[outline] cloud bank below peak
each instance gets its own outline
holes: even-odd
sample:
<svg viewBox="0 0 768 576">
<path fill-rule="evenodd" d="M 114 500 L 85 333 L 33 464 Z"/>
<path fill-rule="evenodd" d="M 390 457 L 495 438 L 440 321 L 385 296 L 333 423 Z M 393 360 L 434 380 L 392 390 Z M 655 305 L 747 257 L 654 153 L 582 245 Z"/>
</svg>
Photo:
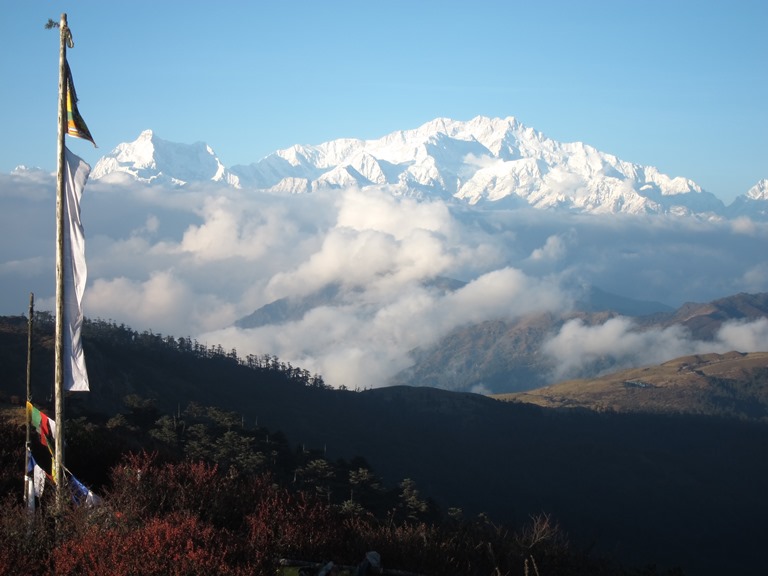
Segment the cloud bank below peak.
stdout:
<svg viewBox="0 0 768 576">
<path fill-rule="evenodd" d="M 510 177 L 524 187 L 526 174 L 542 170 L 575 205 L 586 206 L 595 198 L 583 175 L 527 156 L 526 145 L 554 158 L 567 147 L 570 164 L 611 179 L 620 161 L 583 146 L 561 146 L 512 120 L 488 122 L 478 118 L 468 124 L 442 120 L 369 143 L 361 156 L 359 140 L 337 141 L 332 146 L 294 149 L 280 161 L 299 170 L 315 170 L 321 161 L 338 169 L 338 158 L 358 158 L 346 173 L 363 175 L 370 184 L 326 182 L 327 186 L 307 187 L 310 194 L 285 194 L 291 189 L 238 187 L 216 176 L 217 164 L 210 164 L 208 178 L 180 183 L 110 172 L 87 183 L 82 203 L 89 277 L 84 304 L 86 317 L 116 320 L 140 330 L 199 339 L 247 354 L 270 354 L 322 375 L 329 385 L 360 388 L 386 385 L 393 376 L 413 365 L 413 350 L 428 348 L 463 326 L 533 314 L 568 312 L 588 285 L 625 297 L 677 306 L 687 301 L 703 302 L 735 293 L 768 291 L 768 268 L 764 256 L 768 224 L 745 213 L 734 219 L 692 217 L 673 210 L 659 213 L 573 209 L 543 209 L 545 196 L 533 189 L 525 199 L 515 193 L 501 200 L 463 201 L 440 186 L 460 188 L 479 174 L 490 184 Z M 0 177 L 0 314 L 23 314 L 30 290 L 36 294 L 37 309 L 53 309 L 54 177 L 35 170 L 22 170 Z M 673 351 L 698 349 L 685 332 L 668 329 L 654 339 L 640 336 L 630 321 L 616 320 L 599 327 L 568 325 L 551 336 L 549 347 L 558 378 L 579 373 L 584 367 L 578 359 L 613 354 L 618 362 L 649 362 Z M 280 299 L 303 300 L 331 287 L 333 298 L 315 300 L 287 320 L 245 328 L 235 322 Z M 762 344 L 762 330 L 736 326 L 722 333 L 721 343 Z M 673 182 L 662 198 L 687 196 L 686 183 Z M 621 185 L 626 207 L 634 189 L 626 180 Z M 453 161 L 470 158 L 473 177 Z M 215 156 L 206 146 L 189 150 Z M 157 146 L 143 160 L 158 159 Z M 507 163 L 518 163 L 519 172 L 509 172 Z M 440 282 L 445 279 L 456 281 L 449 290 Z M 409 148 L 407 167 L 399 155 Z"/>
</svg>

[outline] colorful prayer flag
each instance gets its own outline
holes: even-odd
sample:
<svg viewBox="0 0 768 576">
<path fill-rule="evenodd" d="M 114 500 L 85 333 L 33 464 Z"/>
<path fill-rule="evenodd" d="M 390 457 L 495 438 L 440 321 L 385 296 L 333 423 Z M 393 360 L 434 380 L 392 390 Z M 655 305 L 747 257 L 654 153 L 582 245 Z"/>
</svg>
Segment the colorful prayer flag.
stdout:
<svg viewBox="0 0 768 576">
<path fill-rule="evenodd" d="M 94 506 L 100 503 L 100 498 L 84 485 L 80 482 L 70 473 L 68 481 L 72 497 L 74 502 L 79 505 Z"/>
<path fill-rule="evenodd" d="M 64 286 L 63 346 L 64 350 L 64 389 L 68 391 L 89 391 L 89 384 L 81 338 L 81 330 L 83 319 L 82 302 L 87 276 L 87 269 L 85 257 L 84 236 L 80 215 L 80 202 L 83 190 L 90 171 L 90 166 L 65 147 L 66 160 L 65 164 L 64 239 L 64 260 L 63 264 Z"/>
<path fill-rule="evenodd" d="M 67 62 L 65 62 L 66 74 L 66 82 L 67 128 L 67 134 L 90 141 L 96 147 L 95 143 L 88 128 L 79 112 L 77 108 L 77 97 L 72 77 L 71 71 Z"/>
<path fill-rule="evenodd" d="M 49 442 L 56 438 L 56 425 L 55 421 L 47 417 L 47 415 L 36 408 L 29 402 L 26 402 L 26 408 L 30 419 L 34 427 L 36 428 L 40 435 L 41 443 L 45 446 L 49 446 Z"/>
</svg>

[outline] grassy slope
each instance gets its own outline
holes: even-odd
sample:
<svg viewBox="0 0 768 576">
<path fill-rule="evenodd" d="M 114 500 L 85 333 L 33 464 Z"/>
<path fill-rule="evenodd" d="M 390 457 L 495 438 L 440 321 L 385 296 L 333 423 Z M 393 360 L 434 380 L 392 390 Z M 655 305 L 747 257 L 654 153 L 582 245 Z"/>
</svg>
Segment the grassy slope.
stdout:
<svg viewBox="0 0 768 576">
<path fill-rule="evenodd" d="M 621 371 L 595 378 L 569 381 L 521 393 L 505 394 L 494 396 L 501 400 L 529 403 L 552 408 L 585 408 L 595 410 L 612 410 L 620 412 L 634 412 L 720 415 L 753 419 L 768 419 L 768 352 L 748 353 L 731 352 L 727 354 L 709 354 L 683 357 L 666 362 L 660 365 Z"/>
</svg>

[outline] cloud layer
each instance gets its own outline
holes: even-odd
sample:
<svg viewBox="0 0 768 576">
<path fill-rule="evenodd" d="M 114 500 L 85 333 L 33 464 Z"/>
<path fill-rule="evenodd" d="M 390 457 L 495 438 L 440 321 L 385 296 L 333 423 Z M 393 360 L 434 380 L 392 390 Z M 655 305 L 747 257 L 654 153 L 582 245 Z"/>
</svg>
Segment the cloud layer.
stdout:
<svg viewBox="0 0 768 576">
<path fill-rule="evenodd" d="M 644 365 L 658 364 L 677 357 L 695 354 L 712 353 L 724 353 L 735 350 L 742 352 L 765 351 L 768 347 L 768 319 L 761 318 L 753 322 L 730 321 L 722 325 L 713 342 L 694 340 L 681 325 L 639 331 L 629 317 L 615 317 L 598 326 L 588 326 L 579 320 L 570 320 L 544 344 L 543 351 L 552 361 L 554 368 L 551 377 L 553 381 L 586 376 L 593 373 L 596 365 L 606 366 L 605 372 Z"/>
<path fill-rule="evenodd" d="M 587 283 L 623 296 L 677 306 L 686 301 L 706 301 L 740 292 L 760 292 L 768 290 L 768 267 L 763 259 L 767 225 L 750 221 L 712 222 L 660 217 L 580 216 L 533 210 L 478 210 L 440 200 L 422 201 L 392 195 L 385 190 L 339 190 L 303 195 L 280 195 L 204 184 L 171 190 L 122 180 L 88 182 L 82 204 L 89 275 L 84 304 L 86 316 L 124 322 L 137 330 L 197 338 L 202 342 L 236 349 L 240 355 L 268 353 L 322 375 L 330 385 L 354 388 L 377 387 L 410 364 L 410 350 L 435 344 L 456 327 L 495 318 L 513 318 L 534 312 L 568 310 L 577 294 L 575 289 Z M 0 315 L 25 313 L 30 291 L 36 293 L 37 309 L 53 309 L 55 200 L 53 178 L 45 173 L 22 171 L 0 177 Z M 619 363 L 653 363 L 702 349 L 678 328 L 640 334 L 629 319 L 618 318 L 592 328 L 571 322 L 549 341 L 546 351 L 557 359 L 556 377 L 576 376 L 590 358 L 609 355 Z M 233 328 L 234 321 L 277 299 L 307 297 L 330 285 L 338 286 L 338 297 L 289 322 L 246 330 Z M 719 336 L 718 349 L 767 349 L 766 324 L 724 326 Z M 451 292 L 433 280 L 448 277 L 465 283 Z"/>
</svg>

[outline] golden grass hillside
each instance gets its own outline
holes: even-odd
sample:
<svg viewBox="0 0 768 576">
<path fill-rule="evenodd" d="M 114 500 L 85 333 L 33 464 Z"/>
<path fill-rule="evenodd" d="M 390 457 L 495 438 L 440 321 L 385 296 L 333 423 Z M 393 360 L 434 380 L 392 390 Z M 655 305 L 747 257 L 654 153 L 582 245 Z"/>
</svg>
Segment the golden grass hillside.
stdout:
<svg viewBox="0 0 768 576">
<path fill-rule="evenodd" d="M 584 408 L 599 411 L 668 413 L 725 415 L 754 419 L 768 419 L 768 352 L 745 353 L 731 352 L 724 354 L 706 354 L 681 357 L 656 366 L 625 370 L 590 379 L 571 380 L 525 392 L 494 395 L 499 400 L 529 403 L 552 408 Z"/>
</svg>

